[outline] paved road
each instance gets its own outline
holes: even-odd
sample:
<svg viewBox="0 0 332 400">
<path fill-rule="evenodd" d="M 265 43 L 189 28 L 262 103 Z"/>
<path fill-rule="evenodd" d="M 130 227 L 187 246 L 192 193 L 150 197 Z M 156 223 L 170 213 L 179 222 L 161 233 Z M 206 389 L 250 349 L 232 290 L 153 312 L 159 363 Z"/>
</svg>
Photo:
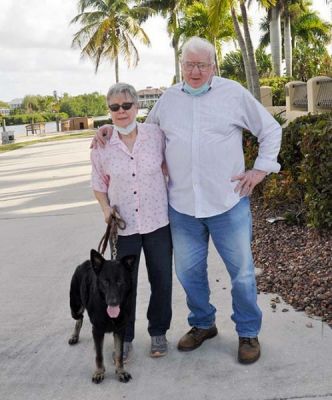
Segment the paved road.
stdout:
<svg viewBox="0 0 332 400">
<path fill-rule="evenodd" d="M 209 256 L 212 300 L 218 309 L 217 324 L 220 334 L 193 352 L 184 355 L 176 350 L 177 339 L 187 330 L 185 297 L 175 277 L 174 281 L 173 322 L 168 335 L 170 350 L 168 357 L 157 360 L 148 358 L 149 340 L 147 333 L 146 311 L 149 291 L 143 262 L 140 270 L 137 329 L 134 356 L 128 367 L 134 378 L 129 384 L 122 384 L 116 381 L 111 359 L 112 341 L 108 336 L 105 345 L 107 374 L 104 382 L 97 386 L 90 381 L 93 368 L 93 350 L 89 321 L 83 326 L 81 342 L 72 348 L 66 343 L 73 326 L 68 305 L 68 289 L 71 275 L 77 264 L 88 258 L 90 249 L 96 247 L 105 227 L 102 215 L 89 189 L 89 139 L 76 139 L 67 141 L 38 144 L 0 155 L 0 235 L 1 251 L 0 284 L 1 325 L 0 334 L 0 398 L 4 400 L 74 400 L 78 399 L 175 400 L 223 400 L 332 399 L 332 331 L 327 325 L 295 312 L 284 304 L 279 304 L 274 314 L 269 305 L 272 295 L 259 294 L 259 301 L 264 313 L 264 322 L 260 338 L 262 345 L 262 358 L 253 366 L 243 366 L 236 363 L 237 339 L 231 317 L 230 283 L 225 270 L 212 247 Z M 280 312 L 283 307 L 289 308 L 289 313 Z"/>
</svg>

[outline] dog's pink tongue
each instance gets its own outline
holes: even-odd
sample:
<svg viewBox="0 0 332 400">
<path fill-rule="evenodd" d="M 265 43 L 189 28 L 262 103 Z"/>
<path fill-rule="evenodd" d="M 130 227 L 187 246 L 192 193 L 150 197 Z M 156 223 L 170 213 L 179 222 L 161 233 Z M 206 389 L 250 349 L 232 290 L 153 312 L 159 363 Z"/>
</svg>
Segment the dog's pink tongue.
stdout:
<svg viewBox="0 0 332 400">
<path fill-rule="evenodd" d="M 117 318 L 120 312 L 120 308 L 118 304 L 117 306 L 108 306 L 107 308 L 107 312 L 110 318 Z"/>
</svg>

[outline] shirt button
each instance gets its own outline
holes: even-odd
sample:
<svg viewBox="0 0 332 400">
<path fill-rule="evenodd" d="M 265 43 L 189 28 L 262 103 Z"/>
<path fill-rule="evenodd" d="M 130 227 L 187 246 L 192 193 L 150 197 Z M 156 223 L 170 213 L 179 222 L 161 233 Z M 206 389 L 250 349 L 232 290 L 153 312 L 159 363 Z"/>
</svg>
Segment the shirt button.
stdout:
<svg viewBox="0 0 332 400">
<path fill-rule="evenodd" d="M 138 212 L 138 209 L 134 210 L 137 212 Z"/>
<path fill-rule="evenodd" d="M 135 174 L 135 173 L 133 173 L 132 175 L 134 178 Z"/>
<path fill-rule="evenodd" d="M 132 160 L 135 158 L 131 157 L 131 161 Z"/>
<path fill-rule="evenodd" d="M 134 194 L 137 194 L 136 190 L 135 192 L 134 190 Z"/>
</svg>

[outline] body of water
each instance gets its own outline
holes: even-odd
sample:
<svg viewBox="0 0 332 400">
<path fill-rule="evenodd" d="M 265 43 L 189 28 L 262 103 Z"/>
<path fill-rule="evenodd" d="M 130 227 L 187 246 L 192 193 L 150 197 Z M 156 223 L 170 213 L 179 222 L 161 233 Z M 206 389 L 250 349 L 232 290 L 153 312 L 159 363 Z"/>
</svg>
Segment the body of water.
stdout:
<svg viewBox="0 0 332 400">
<path fill-rule="evenodd" d="M 6 127 L 6 131 L 14 131 L 14 134 L 20 134 L 18 135 L 26 134 L 26 130 L 25 128 L 27 124 L 24 124 L 20 125 L 7 125 Z M 46 122 L 45 125 L 45 132 L 48 133 L 52 133 L 57 132 L 56 126 L 56 122 L 54 121 L 52 122 Z"/>
<path fill-rule="evenodd" d="M 24 124 L 20 125 L 7 125 L 6 127 L 6 131 L 14 131 L 14 134 L 21 135 L 19 136 L 26 134 L 26 128 L 25 128 L 27 124 Z M 55 120 L 51 122 L 46 122 L 45 125 L 45 132 L 48 133 L 53 133 L 57 132 L 56 124 Z M 138 114 L 138 116 L 143 116 L 147 114 L 147 109 L 139 109 Z M 94 117 L 94 120 L 105 120 L 109 118 L 109 116 L 102 116 L 98 117 Z M 28 134 L 31 135 L 31 133 Z"/>
</svg>

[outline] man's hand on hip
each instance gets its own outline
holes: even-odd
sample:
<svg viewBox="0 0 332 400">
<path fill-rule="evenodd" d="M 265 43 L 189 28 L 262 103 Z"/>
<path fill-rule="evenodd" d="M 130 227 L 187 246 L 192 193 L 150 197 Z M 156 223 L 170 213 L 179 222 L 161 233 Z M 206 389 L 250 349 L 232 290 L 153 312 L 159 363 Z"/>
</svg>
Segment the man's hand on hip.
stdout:
<svg viewBox="0 0 332 400">
<path fill-rule="evenodd" d="M 111 137 L 113 130 L 113 126 L 109 124 L 106 124 L 99 128 L 96 133 L 92 140 L 91 145 L 90 143 L 90 148 L 96 148 L 99 146 L 104 147 L 106 143 L 106 140 Z"/>
<path fill-rule="evenodd" d="M 238 181 L 237 185 L 235 188 L 235 193 L 239 192 L 240 196 L 242 197 L 251 195 L 256 185 L 260 183 L 264 179 L 267 174 L 267 172 L 260 170 L 253 169 L 247 171 L 242 174 L 232 177 L 231 182 Z"/>
</svg>

